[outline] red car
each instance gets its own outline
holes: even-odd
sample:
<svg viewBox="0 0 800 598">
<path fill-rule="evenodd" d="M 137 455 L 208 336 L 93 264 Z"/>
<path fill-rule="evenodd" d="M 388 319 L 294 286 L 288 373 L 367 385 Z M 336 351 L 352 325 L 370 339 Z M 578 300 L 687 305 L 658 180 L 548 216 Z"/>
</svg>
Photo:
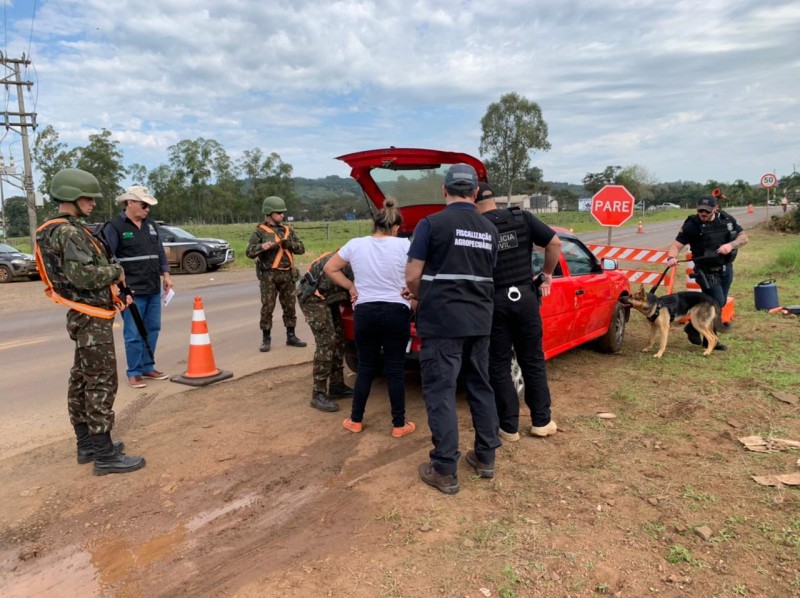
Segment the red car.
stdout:
<svg viewBox="0 0 800 598">
<path fill-rule="evenodd" d="M 562 229 L 555 229 L 562 242 L 562 256 L 554 274 L 550 295 L 542 299 L 541 308 L 545 357 L 549 359 L 563 352 L 590 341 L 595 341 L 599 349 L 609 352 L 620 352 L 630 310 L 619 302 L 620 297 L 630 294 L 629 282 L 625 275 L 618 271 L 616 261 L 609 259 L 599 261 L 577 237 Z M 420 219 L 441 209 L 445 206 L 442 190 L 445 173 L 451 164 L 466 163 L 475 167 L 480 180 L 486 181 L 487 171 L 481 160 L 467 154 L 433 150 L 395 147 L 354 153 L 338 157 L 351 167 L 351 174 L 365 192 L 371 210 L 381 208 L 385 197 L 394 196 L 405 221 L 399 235 L 410 236 Z M 346 362 L 353 371 L 357 369 L 352 310 L 347 306 L 343 311 L 343 326 L 347 343 Z M 412 338 L 407 349 L 410 360 L 418 360 L 420 342 L 412 322 Z M 539 272 L 543 263 L 543 249 L 538 248 L 533 257 L 534 272 Z M 521 375 L 514 376 L 521 384 Z"/>
</svg>

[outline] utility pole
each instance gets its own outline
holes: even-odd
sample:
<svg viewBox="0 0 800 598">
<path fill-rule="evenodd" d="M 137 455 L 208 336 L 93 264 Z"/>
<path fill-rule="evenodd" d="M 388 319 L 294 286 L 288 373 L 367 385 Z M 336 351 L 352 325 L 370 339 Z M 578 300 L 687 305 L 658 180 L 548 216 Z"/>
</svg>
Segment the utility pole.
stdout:
<svg viewBox="0 0 800 598">
<path fill-rule="evenodd" d="M 26 196 L 26 200 L 29 223 L 31 250 L 35 249 L 35 233 L 37 226 L 37 219 L 35 207 L 35 199 L 30 152 L 28 140 L 28 128 L 36 129 L 36 113 L 25 112 L 23 93 L 23 86 L 27 87 L 29 92 L 33 83 L 29 81 L 22 81 L 20 73 L 20 65 L 28 66 L 32 62 L 23 55 L 21 59 L 10 59 L 0 53 L 0 63 L 9 70 L 13 71 L 13 81 L 10 74 L 2 78 L 2 82 L 8 92 L 9 85 L 16 86 L 19 112 L 3 112 L 4 122 L 6 129 L 18 127 L 22 143 L 24 167 L 23 178 L 23 186 Z M 10 120 L 15 116 L 18 120 L 14 122 Z"/>
</svg>

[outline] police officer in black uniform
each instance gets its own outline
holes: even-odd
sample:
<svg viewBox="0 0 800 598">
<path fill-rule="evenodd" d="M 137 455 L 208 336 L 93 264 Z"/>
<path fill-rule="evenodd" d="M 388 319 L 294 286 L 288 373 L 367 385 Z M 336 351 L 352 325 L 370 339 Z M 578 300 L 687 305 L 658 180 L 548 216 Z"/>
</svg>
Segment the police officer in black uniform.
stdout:
<svg viewBox="0 0 800 598">
<path fill-rule="evenodd" d="M 413 236 L 406 273 L 407 298 L 418 298 L 416 325 L 422 344 L 420 359 L 423 393 L 434 447 L 430 452 L 430 461 L 419 465 L 420 479 L 444 493 L 453 495 L 459 491 L 457 466 L 460 455 L 458 448 L 458 420 L 456 410 L 456 382 L 461 370 L 470 407 L 475 434 L 474 449 L 467 452 L 465 459 L 482 478 L 494 477 L 495 449 L 499 447 L 497 414 L 488 374 L 488 351 L 491 328 L 493 287 L 492 276 L 497 249 L 497 230 L 488 220 L 478 215 L 474 202 L 479 181 L 475 169 L 467 164 L 454 164 L 447 172 L 444 183 L 445 209 L 420 221 Z"/>
<path fill-rule="evenodd" d="M 676 238 L 669 247 L 667 265 L 677 266 L 677 257 L 686 244 L 690 245 L 694 264 L 695 277 L 703 292 L 715 299 L 721 308 L 725 306 L 733 277 L 733 265 L 738 249 L 748 243 L 748 237 L 736 220 L 724 211 L 719 210 L 716 198 L 712 196 L 703 196 L 698 202 L 696 215 L 689 216 L 684 222 Z M 690 323 L 684 327 L 691 343 L 699 345 L 704 341 Z M 715 350 L 726 350 L 725 346 L 718 343 Z"/>
<path fill-rule="evenodd" d="M 476 203 L 478 211 L 496 226 L 499 236 L 498 258 L 494 270 L 494 307 L 489 354 L 489 373 L 498 413 L 500 438 L 509 442 L 519 441 L 519 398 L 511 376 L 512 347 L 522 374 L 525 386 L 525 401 L 531 411 L 532 423 L 530 433 L 535 436 L 544 437 L 557 433 L 557 424 L 551 418 L 551 400 L 542 345 L 542 326 L 538 293 L 544 296 L 549 295 L 552 276 L 561 254 L 561 243 L 555 231 L 529 213 L 517 207 L 498 209 L 490 185 L 480 182 Z M 535 285 L 532 264 L 533 245 L 545 248 L 545 256 L 542 274 Z"/>
</svg>

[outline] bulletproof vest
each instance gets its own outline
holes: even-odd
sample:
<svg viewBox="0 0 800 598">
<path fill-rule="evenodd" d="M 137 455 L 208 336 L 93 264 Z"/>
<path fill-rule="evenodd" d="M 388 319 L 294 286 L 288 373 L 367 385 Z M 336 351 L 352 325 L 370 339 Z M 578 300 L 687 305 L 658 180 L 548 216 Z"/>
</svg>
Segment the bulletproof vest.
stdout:
<svg viewBox="0 0 800 598">
<path fill-rule="evenodd" d="M 429 217 L 430 231 L 428 251 L 420 285 L 419 304 L 417 314 L 417 331 L 421 338 L 447 338 L 489 335 L 491 328 L 493 306 L 492 251 L 496 237 L 496 229 L 487 219 L 470 210 L 448 208 Z"/>
<path fill-rule="evenodd" d="M 90 290 L 77 288 L 67 277 L 62 266 L 63 247 L 57 247 L 52 238 L 57 229 L 66 224 L 71 224 L 86 234 L 87 246 L 91 248 L 94 255 L 93 260 L 95 266 L 108 266 L 109 262 L 103 247 L 83 225 L 73 219 L 58 216 L 49 219 L 37 228 L 35 253 L 39 274 L 46 288 L 45 293 L 50 299 L 67 307 L 92 316 L 108 319 L 112 319 L 115 313 L 114 306 L 115 300 L 109 287 L 101 287 Z"/>
<path fill-rule="evenodd" d="M 126 283 L 137 294 L 159 294 L 161 289 L 160 282 L 159 240 L 156 225 L 149 219 L 143 220 L 141 228 L 126 219 L 124 215 L 118 215 L 107 222 L 116 230 L 118 237 L 118 245 L 115 255 L 125 271 Z"/>
<path fill-rule="evenodd" d="M 503 288 L 532 282 L 533 275 L 531 258 L 532 248 L 530 231 L 521 208 L 516 207 L 505 209 L 498 209 L 484 214 L 495 226 L 499 232 L 497 261 L 494 270 L 494 283 L 496 288 Z"/>
<path fill-rule="evenodd" d="M 693 216 L 700 231 L 699 240 L 699 247 L 692 246 L 692 254 L 709 259 L 703 259 L 697 262 L 697 268 L 714 268 L 733 261 L 736 256 L 731 254 L 723 256 L 716 253 L 717 249 L 722 245 L 732 240 L 736 235 L 733 222 L 722 213 L 718 213 L 714 220 L 707 223 L 700 220 L 698 216 Z"/>
</svg>

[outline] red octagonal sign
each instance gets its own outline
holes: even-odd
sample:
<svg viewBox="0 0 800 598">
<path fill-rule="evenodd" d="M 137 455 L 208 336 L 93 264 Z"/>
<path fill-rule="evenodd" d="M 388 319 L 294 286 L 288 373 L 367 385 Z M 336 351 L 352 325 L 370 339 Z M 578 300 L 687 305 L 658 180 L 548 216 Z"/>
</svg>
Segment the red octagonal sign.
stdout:
<svg viewBox="0 0 800 598">
<path fill-rule="evenodd" d="M 592 197 L 591 210 L 591 214 L 601 225 L 617 227 L 622 225 L 633 215 L 635 199 L 631 193 L 622 185 L 606 185 Z"/>
</svg>

